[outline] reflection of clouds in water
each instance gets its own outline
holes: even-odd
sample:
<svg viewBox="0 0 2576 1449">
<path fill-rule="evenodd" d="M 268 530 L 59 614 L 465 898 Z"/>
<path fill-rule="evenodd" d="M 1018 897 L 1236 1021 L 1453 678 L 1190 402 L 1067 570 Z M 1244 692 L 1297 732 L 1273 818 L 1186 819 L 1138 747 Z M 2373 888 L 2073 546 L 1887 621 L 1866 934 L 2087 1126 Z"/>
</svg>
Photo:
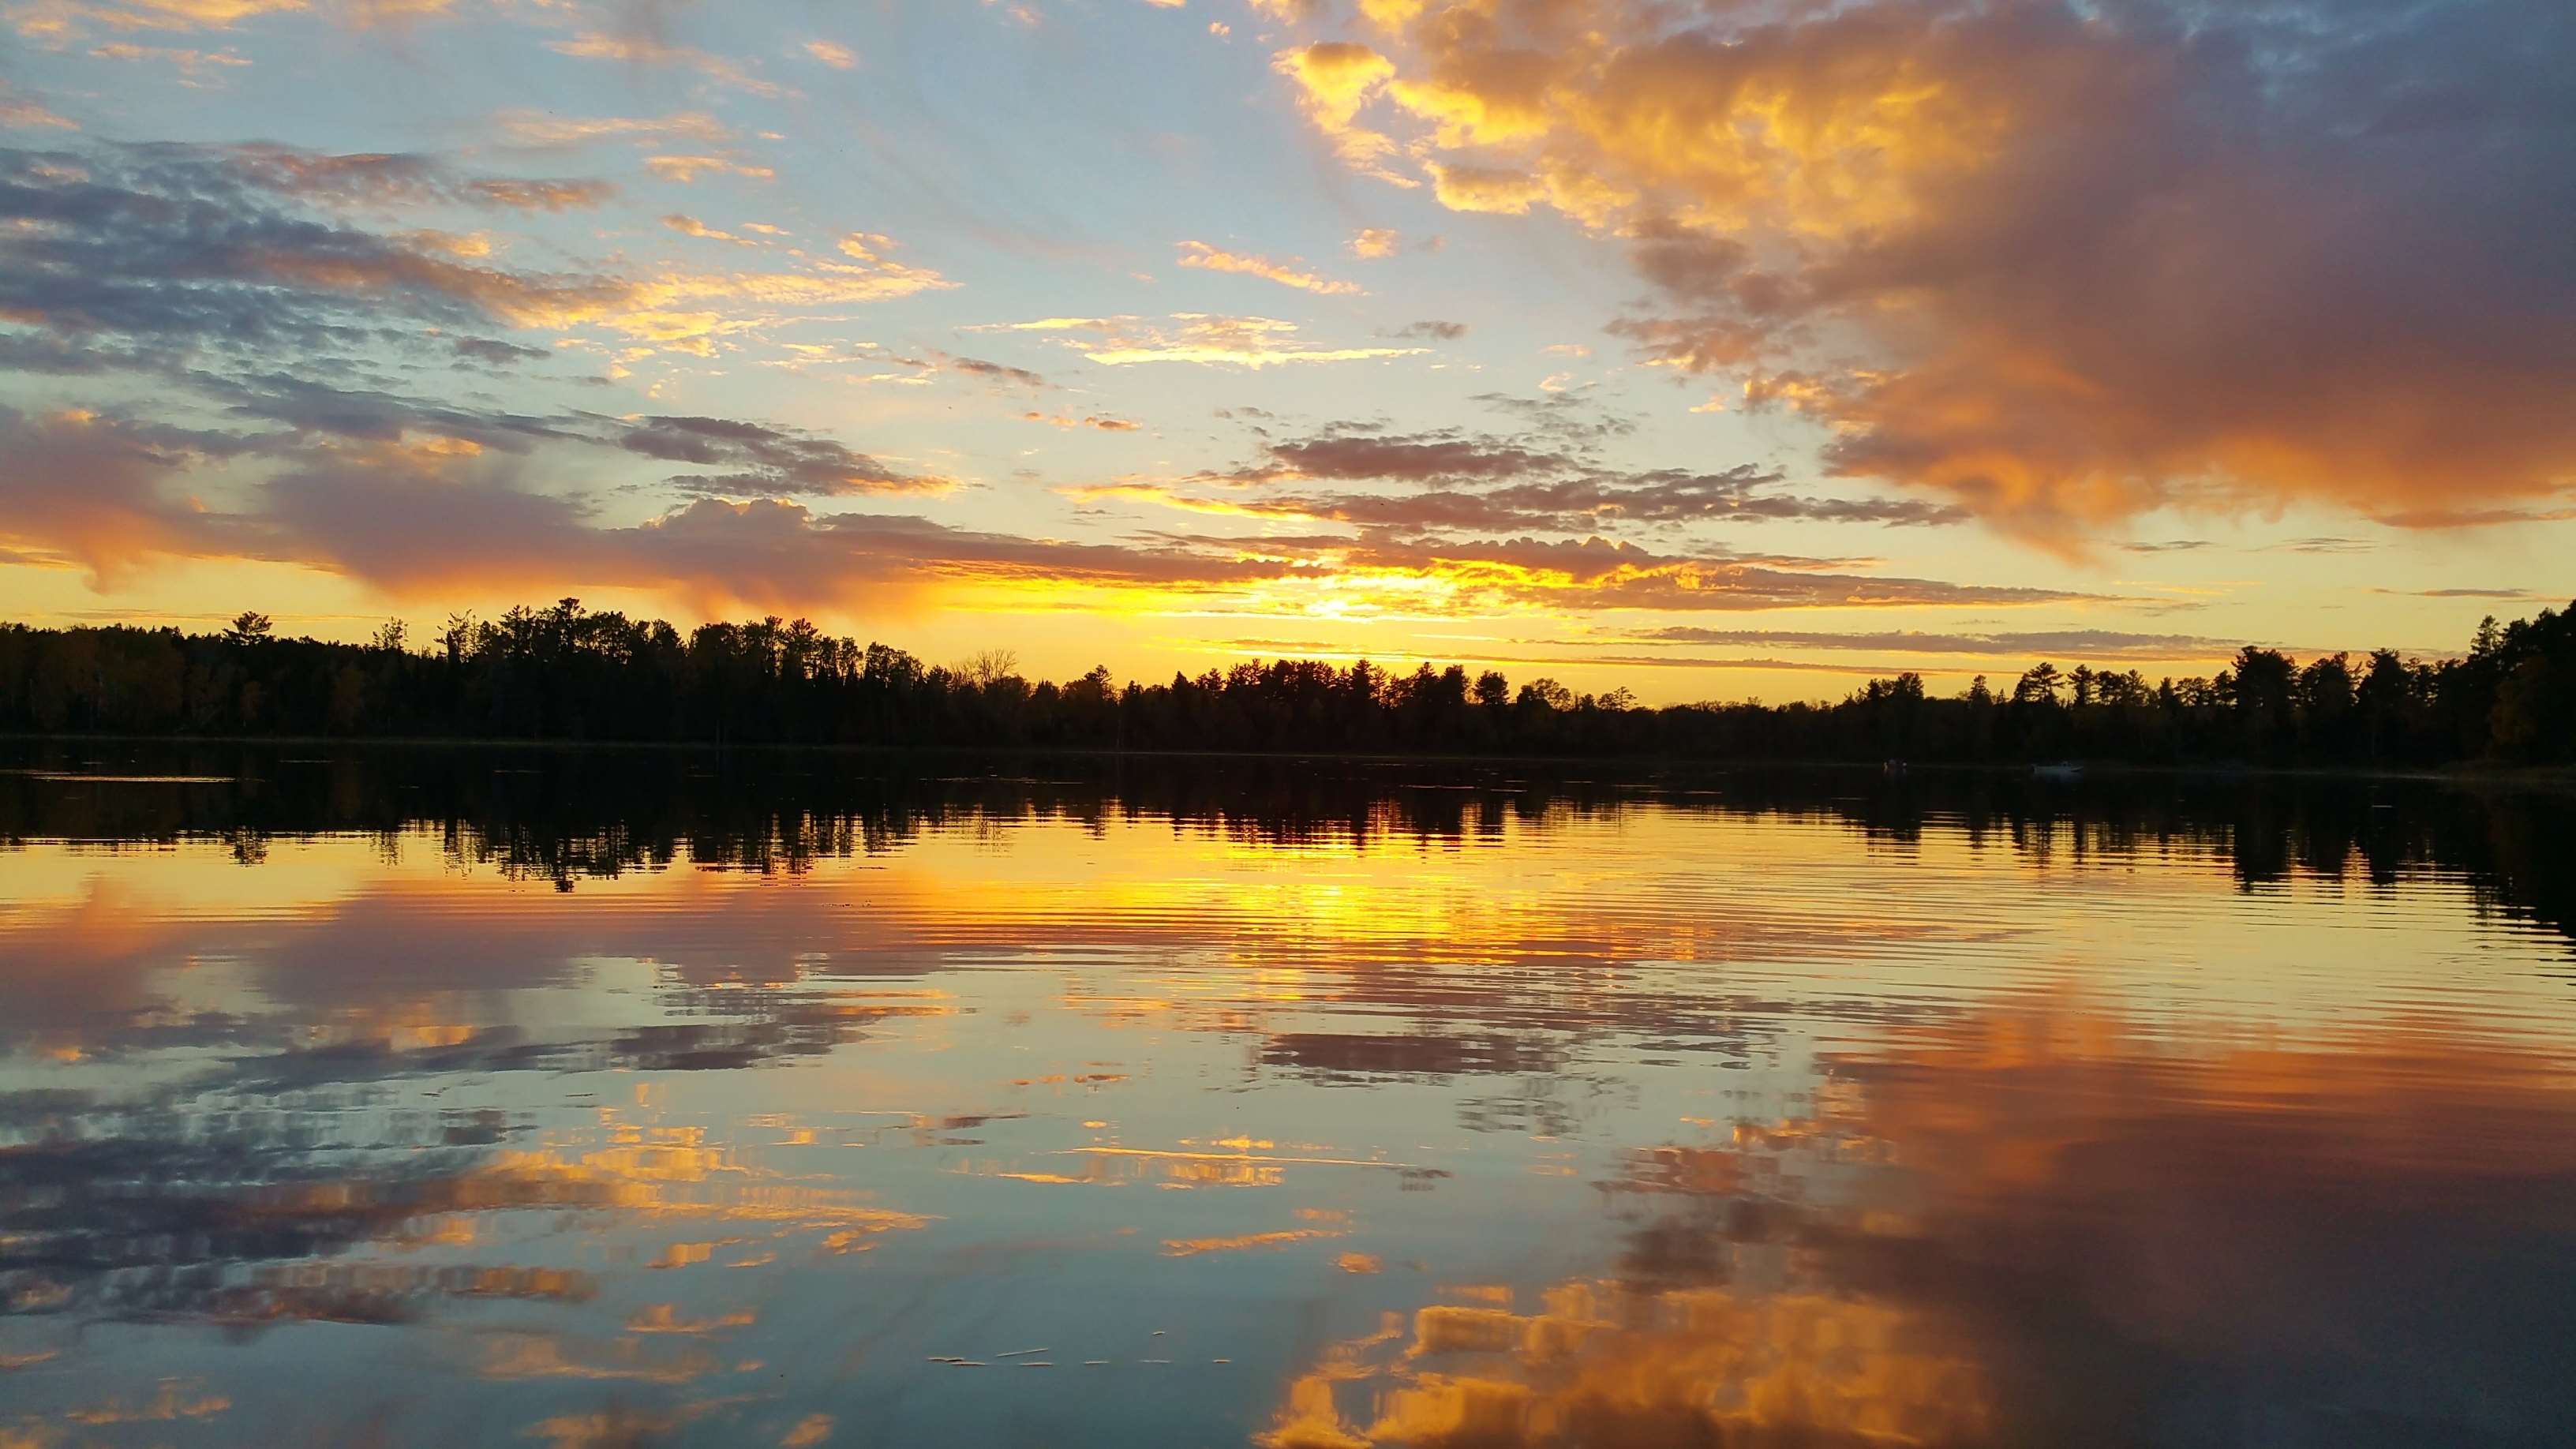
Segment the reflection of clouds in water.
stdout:
<svg viewBox="0 0 2576 1449">
<path fill-rule="evenodd" d="M 859 1362 L 819 1322 L 894 1344 L 935 1319 L 941 1352 L 1032 1343 L 982 1320 L 1067 1303 L 1119 1326 L 1196 1328 L 1217 1303 L 1291 1322 L 1318 1293 L 1404 1308 L 1393 1337 L 1329 1357 L 1269 1424 L 1283 1443 L 1807 1442 L 2184 1442 L 2217 1418 L 2362 1404 L 2328 1439 L 2520 1443 L 2459 1403 L 2512 1404 L 2528 1429 L 2567 1427 L 2563 1393 L 2527 1364 L 2572 1325 L 2536 1285 L 2568 1282 L 2564 1087 L 2534 1055 L 2416 1029 L 2351 1032 L 2356 1010 L 2561 1024 L 2558 941 L 2488 917 L 2457 874 L 2343 878 L 2355 835 L 2312 822 L 2287 835 L 2181 818 L 1932 817 L 1804 796 L 1707 806 L 1442 795 L 1438 806 L 1269 819 L 1250 807 L 1185 820 L 1017 787 L 880 828 L 639 831 L 566 850 L 567 818 L 370 837 L 274 835 L 256 868 L 212 838 L 147 853 L 10 845 L 1 947 L 0 1132 L 0 1370 L 103 1403 L 101 1323 L 164 1323 L 154 1346 L 183 1360 L 211 1323 L 262 1336 L 261 1355 L 367 1340 L 427 1351 L 431 1406 L 387 1410 L 385 1443 L 457 1421 L 535 1442 L 777 1442 L 842 1386 L 910 1427 L 1038 1404 L 1040 1373 L 1023 1389 L 912 1384 L 899 1352 Z M 2111 999 L 2276 1025 L 2287 1045 L 2086 1012 L 1998 1014 L 1993 1003 L 2062 980 Z M 1251 1373 L 1098 1421 L 1141 1443 L 1231 1423 Z M 264 1356 L 257 1374 L 173 1361 L 235 1399 L 227 1430 L 350 1410 L 349 1392 L 280 1410 Z M 1312 1329 L 1236 1330 L 1210 1351 L 1287 1367 Z M 1511 1270 L 1459 1255 L 1502 1255 L 1553 1288 L 1421 1296 L 1422 1281 L 1487 1281 Z M 786 1368 L 796 1388 L 749 1420 L 718 1411 Z M 527 861 L 599 863 L 567 893 Z M 2431 1349 L 2399 1303 L 2442 1317 Z"/>
<path fill-rule="evenodd" d="M 882 1234 L 924 1229 L 933 1219 L 872 1204 L 863 1193 L 819 1186 L 752 1163 L 698 1129 L 611 1123 L 598 1144 L 489 1150 L 334 1139 L 297 1112 L 237 1112 L 210 1120 L 168 1111 L 121 1114 L 95 1111 L 0 1147 L 0 1299 L 11 1311 L 204 1319 L 243 1329 L 300 1318 L 377 1324 L 413 1321 L 437 1301 L 514 1299 L 582 1303 L 596 1294 L 595 1275 L 577 1269 L 468 1262 L 329 1262 L 353 1254 L 484 1253 L 532 1244 L 560 1225 L 595 1233 L 706 1232 L 816 1255 L 862 1250 Z"/>
<path fill-rule="evenodd" d="M 695 869 L 630 879 L 588 896 L 530 892 L 499 878 L 390 874 L 343 894 L 264 903 L 254 911 L 171 907 L 146 889 L 158 861 L 105 859 L 70 899 L 26 908 L 0 928 L 0 977 L 31 987 L 23 1009 L 0 1027 L 0 1040 L 81 1056 L 260 1038 L 259 1006 L 303 1024 L 406 1013 L 416 1035 L 457 995 L 579 986 L 593 960 L 651 962 L 669 1010 L 772 1017 L 753 1040 L 690 1042 L 703 1028 L 640 1026 L 628 1055 L 724 1066 L 838 1042 L 815 997 L 740 989 L 997 966 L 1102 963 L 1161 971 L 1068 981 L 1067 990 L 1102 1017 L 1179 1014 L 1189 1025 L 1225 1030 L 1235 1011 L 1372 1007 L 1420 1018 L 1439 1029 L 1395 1034 L 1284 1030 L 1266 1052 L 1271 1065 L 1332 1077 L 1547 1071 L 1562 1063 L 1567 1034 L 1658 1033 L 1695 1048 L 1735 1051 L 1769 1002 L 1707 994 L 1704 983 L 1633 963 L 1732 960 L 1853 962 L 2011 938 L 2014 928 L 1866 914 L 1804 892 L 1737 901 L 1721 914 L 1654 863 L 1631 863 L 1613 895 L 1596 873 L 1538 875 L 1499 890 L 1479 862 L 1458 860 L 1393 870 L 1344 859 L 1330 878 L 1283 883 L 1223 848 L 1177 875 L 1171 841 L 1131 832 L 1089 870 L 997 871 L 964 856 L 930 856 L 897 870 L 823 873 L 790 883 Z M 496 1066 L 561 1066 L 557 1045 L 493 1035 L 508 1028 L 479 1022 L 480 1041 L 445 1043 L 462 1070 L 479 1050 Z M 181 966 L 238 962 L 243 1000 L 181 1003 L 169 994 Z M 379 842 L 300 842 L 296 854 L 329 863 Z M 338 1052 L 349 1073 L 402 1071 L 403 1062 L 367 1063 L 354 1045 Z M 279 1071 L 328 1071 L 328 1063 L 306 1059 Z"/>
<path fill-rule="evenodd" d="M 2401 813 L 2239 790 L 2219 807 L 2084 796 L 2093 818 L 2058 819 L 2022 802 L 1737 786 L 1710 798 L 1532 786 L 1518 793 L 1407 790 L 1388 800 L 1366 781 L 1308 798 L 1147 787 L 1148 805 L 1026 783 L 942 785 L 959 798 L 913 798 L 880 780 L 845 819 L 807 809 L 698 829 L 667 799 L 663 825 L 603 825 L 561 801 L 555 814 L 448 821 L 404 832 L 295 840 L 253 871 L 222 862 L 227 888 L 262 883 L 258 906 L 156 891 L 213 853 L 207 841 L 156 856 L 97 855 L 72 893 L 14 904 L 0 919 L 0 976 L 17 990 L 0 1045 L 95 1053 L 222 1038 L 241 1029 L 239 1003 L 174 1002 L 168 978 L 188 963 L 240 962 L 245 988 L 304 1012 L 376 1011 L 392 1000 L 579 984 L 595 959 L 650 962 L 674 984 L 791 986 L 821 977 L 906 976 L 966 967 L 1109 964 L 1138 969 L 1126 979 L 1093 972 L 1067 989 L 1100 1018 L 1145 1022 L 1167 1013 L 1223 1031 L 1237 1010 L 1384 1008 L 1407 1019 L 1358 1032 L 1278 1020 L 1269 1063 L 1330 1080 L 1547 1069 L 1604 1032 L 1648 1038 L 1667 1022 L 1676 1048 L 1741 1052 L 1776 1002 L 1713 999 L 1706 973 L 1650 975 L 1655 963 L 1857 967 L 1961 960 L 1981 946 L 2005 959 L 2047 949 L 2055 923 L 2002 909 L 1996 893 L 2031 889 L 2035 879 L 1971 864 L 2063 871 L 2151 856 L 2192 869 L 2158 872 L 2159 889 L 2208 884 L 2223 861 L 2249 882 L 2297 869 L 2333 881 L 2356 857 L 2386 887 L 2410 859 L 2494 860 L 2509 896 L 2548 898 L 2547 846 L 2507 804 Z M 495 841 L 531 835 L 614 842 L 646 866 L 562 896 L 528 889 Z M 268 882 L 308 876 L 325 888 L 275 898 Z M 965 825 L 1010 847 L 985 851 L 956 832 Z M 1892 1001 L 1877 993 L 1853 1008 L 1883 1018 Z"/>
<path fill-rule="evenodd" d="M 498 880 L 394 879 L 338 897 L 265 904 L 253 912 L 177 908 L 151 894 L 152 862 L 105 861 L 72 900 L 22 907 L 0 926 L 0 980 L 23 990 L 0 1029 L 0 1043 L 75 1058 L 201 1046 L 307 1044 L 275 1059 L 279 1076 L 350 1081 L 425 1071 L 546 1067 L 724 1067 L 823 1050 L 855 1036 L 872 1020 L 945 1011 L 936 993 L 795 990 L 808 975 L 835 972 L 834 954 L 817 944 L 856 935 L 861 928 L 818 892 L 763 891 L 754 883 L 691 875 L 668 876 L 619 902 L 527 895 Z M 646 1023 L 597 1042 L 522 1040 L 509 1025 L 457 1023 L 450 1013 L 493 1008 L 467 996 L 578 986 L 590 960 L 655 962 L 671 988 L 657 994 L 663 1011 L 753 1020 L 746 1024 Z M 178 988 L 215 989 L 181 974 L 206 963 L 239 964 L 232 998 L 219 1004 L 176 999 Z M 894 960 L 843 962 L 838 975 L 905 975 L 939 963 L 896 952 Z M 336 840 L 299 847 L 327 860 L 364 846 Z M 314 1027 L 337 1041 L 311 1046 Z"/>
<path fill-rule="evenodd" d="M 2402 1024 L 2294 1046 L 2251 1035 L 2180 1042 L 2065 1005 L 1972 1015 L 1913 1032 L 1901 1045 L 1837 1060 L 1815 1118 L 1737 1127 L 1721 1145 L 1641 1148 L 1604 1188 L 1630 1226 L 1613 1275 L 1560 1282 L 1514 1308 L 1433 1304 L 1325 1355 L 1292 1385 L 1262 1442 L 1280 1449 L 1368 1445 L 2304 1443 L 2560 1444 L 2576 1431 L 2576 1395 L 2561 1371 L 2576 1312 L 2576 1069 L 2561 1055 Z"/>
<path fill-rule="evenodd" d="M 1290 1385 L 1287 1405 L 1257 1442 L 1271 1449 L 1356 1449 L 1370 1445 L 1938 1444 L 1976 1442 L 1988 1428 L 1987 1389 L 1977 1369 L 1900 1308 L 1818 1295 L 1739 1295 L 1723 1288 L 1645 1292 L 1579 1280 L 1548 1289 L 1530 1312 L 1454 1305 L 1428 1305 L 1369 1338 L 1333 1350 L 1319 1367 Z"/>
</svg>

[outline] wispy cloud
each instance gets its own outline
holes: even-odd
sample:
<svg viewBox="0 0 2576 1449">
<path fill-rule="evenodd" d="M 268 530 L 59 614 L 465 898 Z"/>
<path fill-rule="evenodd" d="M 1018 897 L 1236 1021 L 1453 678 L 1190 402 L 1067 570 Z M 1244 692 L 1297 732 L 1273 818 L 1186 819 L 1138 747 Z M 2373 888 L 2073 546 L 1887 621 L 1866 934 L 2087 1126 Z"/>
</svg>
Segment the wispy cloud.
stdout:
<svg viewBox="0 0 2576 1449">
<path fill-rule="evenodd" d="M 1415 347 L 1330 347 L 1305 344 L 1296 324 L 1272 318 L 1173 313 L 1166 326 L 1131 318 L 1051 318 L 1005 325 L 1008 329 L 1066 334 L 1064 343 L 1092 362 L 1110 366 L 1176 363 L 1260 369 L 1274 366 L 1386 360 L 1422 354 L 1426 349 Z"/>
<path fill-rule="evenodd" d="M 522 109 L 503 112 L 493 119 L 503 139 L 513 145 L 536 147 L 570 147 L 596 141 L 625 141 L 640 145 L 662 146 L 678 140 L 720 145 L 733 139 L 733 131 L 704 111 L 683 111 L 660 117 L 563 116 L 544 110 Z"/>
<path fill-rule="evenodd" d="M 1203 242 L 1192 240 L 1179 243 L 1178 265 L 1188 268 L 1253 276 L 1289 287 L 1324 295 L 1358 295 L 1362 291 L 1355 283 L 1325 277 L 1306 268 L 1302 262 L 1293 258 L 1285 262 L 1221 250 Z"/>
<path fill-rule="evenodd" d="M 77 124 L 55 112 L 38 100 L 14 93 L 5 82 L 0 82 L 0 129 L 37 130 L 78 130 Z"/>
<path fill-rule="evenodd" d="M 774 179 L 777 172 L 769 166 L 743 162 L 717 155 L 658 154 L 645 157 L 644 165 L 656 178 L 686 184 L 708 174 L 728 175 L 763 181 Z"/>
<path fill-rule="evenodd" d="M 549 42 L 547 48 L 570 57 L 619 61 L 630 65 L 678 67 L 693 70 L 718 83 L 762 98 L 775 99 L 791 94 L 787 88 L 754 75 L 746 62 L 646 35 L 585 30 L 565 39 Z"/>
</svg>

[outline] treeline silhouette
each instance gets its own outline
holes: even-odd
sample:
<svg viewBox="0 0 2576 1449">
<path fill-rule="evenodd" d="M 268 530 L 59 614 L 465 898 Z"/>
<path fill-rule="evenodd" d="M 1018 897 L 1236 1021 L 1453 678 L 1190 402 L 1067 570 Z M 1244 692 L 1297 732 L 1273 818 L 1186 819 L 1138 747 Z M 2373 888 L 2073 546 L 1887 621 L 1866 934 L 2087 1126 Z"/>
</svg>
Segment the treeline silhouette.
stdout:
<svg viewBox="0 0 2576 1449">
<path fill-rule="evenodd" d="M 207 635 L 169 629 L 0 627 L 0 730 L 19 733 L 375 737 L 1005 748 L 1996 762 L 2074 758 L 2150 763 L 2423 765 L 2478 760 L 2550 765 L 2576 759 L 2576 605 L 2506 625 L 2487 619 L 2459 658 L 2412 661 L 2391 650 L 2299 660 L 2249 645 L 2213 677 L 2147 681 L 2138 673 L 2038 664 L 2011 680 L 1936 697 L 1913 672 L 1871 681 L 1838 703 L 1638 705 L 1627 690 L 1582 695 L 1544 678 L 1515 685 L 1499 672 L 1423 666 L 1409 673 L 1307 660 L 1252 661 L 1159 684 L 1117 683 L 1104 666 L 1065 683 L 1024 679 L 1005 650 L 938 667 L 886 645 L 824 635 L 807 620 L 709 624 L 689 631 L 563 600 L 549 609 L 515 608 L 496 621 L 454 615 L 427 648 L 413 648 L 398 621 L 364 645 L 279 636 L 256 612 Z"/>
</svg>

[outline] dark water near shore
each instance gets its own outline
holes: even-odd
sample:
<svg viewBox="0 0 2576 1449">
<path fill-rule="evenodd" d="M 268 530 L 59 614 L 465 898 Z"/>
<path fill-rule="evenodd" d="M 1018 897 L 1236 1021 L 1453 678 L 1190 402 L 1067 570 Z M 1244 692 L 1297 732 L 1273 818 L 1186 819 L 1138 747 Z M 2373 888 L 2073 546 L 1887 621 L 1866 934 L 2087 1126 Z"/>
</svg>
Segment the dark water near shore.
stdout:
<svg viewBox="0 0 2576 1449">
<path fill-rule="evenodd" d="M 1731 773 L 1567 779 L 1510 768 L 1084 760 L 895 766 L 841 756 L 0 745 L 0 1444 L 503 1445 L 2566 1445 L 2576 1431 L 2576 800 L 2417 783 Z"/>
</svg>

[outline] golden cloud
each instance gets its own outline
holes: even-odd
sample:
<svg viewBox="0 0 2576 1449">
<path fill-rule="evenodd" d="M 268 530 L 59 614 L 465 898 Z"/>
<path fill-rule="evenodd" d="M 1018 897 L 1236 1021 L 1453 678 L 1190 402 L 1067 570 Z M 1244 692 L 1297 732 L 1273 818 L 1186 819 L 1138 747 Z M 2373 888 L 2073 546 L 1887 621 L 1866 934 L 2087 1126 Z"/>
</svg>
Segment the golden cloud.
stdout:
<svg viewBox="0 0 2576 1449">
<path fill-rule="evenodd" d="M 2576 311 L 2576 275 L 2543 215 L 2571 199 L 2562 136 L 2536 56 L 2576 39 L 2568 11 L 2536 0 L 2482 0 L 2372 26 L 2288 23 L 2293 7 L 2264 3 L 2216 17 L 2151 1 L 2099 14 L 2047 0 L 1900 0 L 1685 16 L 1651 0 L 1429 5 L 1368 0 L 1368 42 L 1323 39 L 1278 53 L 1307 120 L 1356 167 L 1416 163 L 1445 207 L 1513 216 L 1548 208 L 1628 247 L 1661 299 L 1619 326 L 1653 363 L 1735 376 L 1749 404 L 1814 420 L 1832 470 L 1937 490 L 2024 536 L 2058 545 L 2155 506 L 2267 508 L 2309 499 L 2393 519 L 2522 519 L 2576 481 L 2576 360 L 2550 319 Z M 2433 93 L 2484 97 L 2445 121 L 2421 110 Z"/>
<path fill-rule="evenodd" d="M 1284 263 L 1258 256 L 1227 252 L 1195 239 L 1180 242 L 1178 264 L 1187 268 L 1254 276 L 1286 286 L 1323 295 L 1357 295 L 1361 290 L 1355 283 L 1325 277 L 1306 269 L 1301 261 L 1293 258 Z"/>
<path fill-rule="evenodd" d="M 1381 360 L 1420 355 L 1429 349 L 1414 347 L 1310 347 L 1299 341 L 1297 324 L 1265 317 L 1236 317 L 1197 313 L 1175 313 L 1168 328 L 1130 318 L 1095 319 L 1055 318 L 1009 325 L 1014 330 L 1094 334 L 1067 338 L 1067 344 L 1095 363 L 1116 366 L 1157 363 L 1188 363 L 1259 369 L 1279 365 Z"/>
<path fill-rule="evenodd" d="M 7 22 L 23 35 L 60 40 L 86 26 L 121 32 L 228 30 L 242 22 L 266 16 L 310 12 L 352 27 L 400 24 L 446 14 L 454 0 L 37 0 L 10 10 Z"/>
<path fill-rule="evenodd" d="M 660 179 L 687 184 L 706 174 L 733 175 L 756 180 L 775 179 L 775 168 L 707 154 L 655 154 L 645 158 L 644 164 L 651 173 Z"/>
<path fill-rule="evenodd" d="M 628 140 L 640 144 L 663 145 L 679 139 L 719 145 L 732 139 L 732 132 L 708 113 L 697 111 L 679 112 L 660 117 L 568 117 L 537 109 L 503 111 L 495 120 L 504 138 L 512 144 L 535 147 L 573 146 L 597 140 Z"/>
<path fill-rule="evenodd" d="M 1421 184 L 1417 180 L 1393 169 L 1388 163 L 1398 149 L 1394 140 L 1382 132 L 1359 125 L 1356 118 L 1395 73 L 1394 62 L 1363 45 L 1325 42 L 1280 52 L 1274 59 L 1274 69 L 1297 83 L 1303 112 L 1328 139 L 1337 155 L 1354 169 L 1407 189 Z"/>
</svg>

